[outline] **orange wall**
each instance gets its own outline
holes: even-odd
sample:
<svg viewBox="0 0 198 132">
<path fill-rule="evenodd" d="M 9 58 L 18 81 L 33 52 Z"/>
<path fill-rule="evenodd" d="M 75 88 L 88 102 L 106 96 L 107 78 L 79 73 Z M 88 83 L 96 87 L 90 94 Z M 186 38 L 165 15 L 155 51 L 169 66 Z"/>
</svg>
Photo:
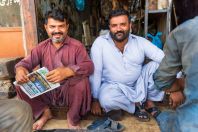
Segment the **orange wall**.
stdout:
<svg viewBox="0 0 198 132">
<path fill-rule="evenodd" d="M 22 34 L 22 28 L 20 27 L 0 27 L 0 58 L 18 57 L 21 57 L 25 55 L 25 52 L 23 47 Z"/>
</svg>

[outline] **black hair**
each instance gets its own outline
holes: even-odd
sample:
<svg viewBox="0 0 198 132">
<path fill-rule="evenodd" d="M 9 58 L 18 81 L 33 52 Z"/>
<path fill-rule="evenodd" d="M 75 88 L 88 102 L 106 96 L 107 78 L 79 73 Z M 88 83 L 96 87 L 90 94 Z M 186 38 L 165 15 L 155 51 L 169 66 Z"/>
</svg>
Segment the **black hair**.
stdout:
<svg viewBox="0 0 198 132">
<path fill-rule="evenodd" d="M 45 14 L 45 22 L 43 23 L 47 24 L 48 23 L 48 19 L 51 18 L 55 19 L 53 20 L 57 20 L 63 22 L 64 22 L 64 19 L 67 23 L 67 17 L 66 13 L 65 13 L 60 9 L 59 8 L 57 9 L 53 8 L 55 9 L 53 9 L 49 11 Z"/>
<path fill-rule="evenodd" d="M 173 0 L 173 2 L 175 6 L 176 14 L 178 19 L 178 23 L 180 24 L 186 21 L 187 20 L 194 18 L 196 16 L 198 16 L 198 0 Z"/>
<path fill-rule="evenodd" d="M 113 17 L 124 15 L 125 15 L 129 18 L 128 19 L 130 23 L 130 16 L 128 11 L 123 9 L 115 9 L 117 10 L 112 10 L 109 15 L 108 19 L 109 25 L 110 23 L 110 19 Z"/>
</svg>

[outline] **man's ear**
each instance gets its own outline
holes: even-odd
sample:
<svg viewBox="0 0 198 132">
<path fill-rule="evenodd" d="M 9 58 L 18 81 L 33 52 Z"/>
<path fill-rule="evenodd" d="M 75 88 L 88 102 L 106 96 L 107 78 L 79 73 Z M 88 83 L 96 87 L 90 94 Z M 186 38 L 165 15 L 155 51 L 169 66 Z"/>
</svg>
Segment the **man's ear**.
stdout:
<svg viewBox="0 0 198 132">
<path fill-rule="evenodd" d="M 69 24 L 67 24 L 67 31 L 69 28 Z"/>
<path fill-rule="evenodd" d="M 132 32 L 132 26 L 133 24 L 130 20 L 130 32 Z"/>
<path fill-rule="evenodd" d="M 45 30 L 47 30 L 47 26 L 48 25 L 44 24 Z"/>
<path fill-rule="evenodd" d="M 128 22 L 130 23 L 130 27 L 132 27 L 132 23 L 133 25 L 132 21 Z"/>
</svg>

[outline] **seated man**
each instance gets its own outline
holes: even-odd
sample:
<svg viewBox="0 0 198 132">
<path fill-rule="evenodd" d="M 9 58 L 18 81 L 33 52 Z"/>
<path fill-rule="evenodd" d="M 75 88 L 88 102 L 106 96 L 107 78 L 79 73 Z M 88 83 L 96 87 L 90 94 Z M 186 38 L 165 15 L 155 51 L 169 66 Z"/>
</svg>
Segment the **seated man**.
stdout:
<svg viewBox="0 0 198 132">
<path fill-rule="evenodd" d="M 84 115 L 90 110 L 91 100 L 91 95 L 88 76 L 93 72 L 93 64 L 88 55 L 82 43 L 72 38 L 67 35 L 69 26 L 68 20 L 63 12 L 59 9 L 54 9 L 46 14 L 45 21 L 45 28 L 50 38 L 40 43 L 32 50 L 30 55 L 25 58 L 16 65 L 16 79 L 19 83 L 23 83 L 28 81 L 27 74 L 33 70 L 36 66 L 45 67 L 50 71 L 47 75 L 47 80 L 53 83 L 60 82 L 61 86 L 55 90 L 46 93 L 38 97 L 31 99 L 18 87 L 16 90 L 19 97 L 27 102 L 31 105 L 35 119 L 39 119 L 33 124 L 33 129 L 36 130 L 41 129 L 48 119 L 52 118 L 51 112 L 49 108 L 51 106 L 67 106 L 69 110 L 67 114 L 68 127 L 74 129 L 79 128 L 79 122 L 80 118 Z"/>
<path fill-rule="evenodd" d="M 131 25 L 130 21 L 129 14 L 126 10 L 119 9 L 111 12 L 109 16 L 109 24 L 110 32 L 106 35 L 101 36 L 96 39 L 91 49 L 91 59 L 93 60 L 95 68 L 94 73 L 90 76 L 91 86 L 93 96 L 94 100 L 92 104 L 92 113 L 101 115 L 101 111 L 100 104 L 104 109 L 106 113 L 113 110 L 124 110 L 130 113 L 134 113 L 137 118 L 143 121 L 148 121 L 149 119 L 148 113 L 144 111 L 143 105 L 146 101 L 146 107 L 150 112 L 153 116 L 157 116 L 160 111 L 154 105 L 153 101 L 162 101 L 165 92 L 160 92 L 153 87 L 153 74 L 164 56 L 164 53 L 150 42 L 144 38 L 133 35 L 129 33 Z M 153 61 L 144 65 L 144 61 L 146 57 Z"/>
<path fill-rule="evenodd" d="M 32 132 L 32 125 L 33 121 L 32 116 L 32 112 L 30 107 L 26 102 L 18 100 L 9 99 L 3 100 L 5 99 L 1 100 L 0 101 L 0 131 L 3 132 Z"/>
</svg>

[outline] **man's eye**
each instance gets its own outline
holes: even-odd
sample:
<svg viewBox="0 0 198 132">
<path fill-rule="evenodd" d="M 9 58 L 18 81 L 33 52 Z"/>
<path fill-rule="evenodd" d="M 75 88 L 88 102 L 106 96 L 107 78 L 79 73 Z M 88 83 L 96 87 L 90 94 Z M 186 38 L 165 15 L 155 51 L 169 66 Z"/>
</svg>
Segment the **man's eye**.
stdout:
<svg viewBox="0 0 198 132">
<path fill-rule="evenodd" d="M 121 26 L 126 26 L 126 23 L 122 23 Z"/>
<path fill-rule="evenodd" d="M 64 25 L 62 25 L 58 27 L 63 28 L 64 28 Z"/>
<path fill-rule="evenodd" d="M 116 27 L 116 25 L 111 25 L 111 27 Z"/>
</svg>

